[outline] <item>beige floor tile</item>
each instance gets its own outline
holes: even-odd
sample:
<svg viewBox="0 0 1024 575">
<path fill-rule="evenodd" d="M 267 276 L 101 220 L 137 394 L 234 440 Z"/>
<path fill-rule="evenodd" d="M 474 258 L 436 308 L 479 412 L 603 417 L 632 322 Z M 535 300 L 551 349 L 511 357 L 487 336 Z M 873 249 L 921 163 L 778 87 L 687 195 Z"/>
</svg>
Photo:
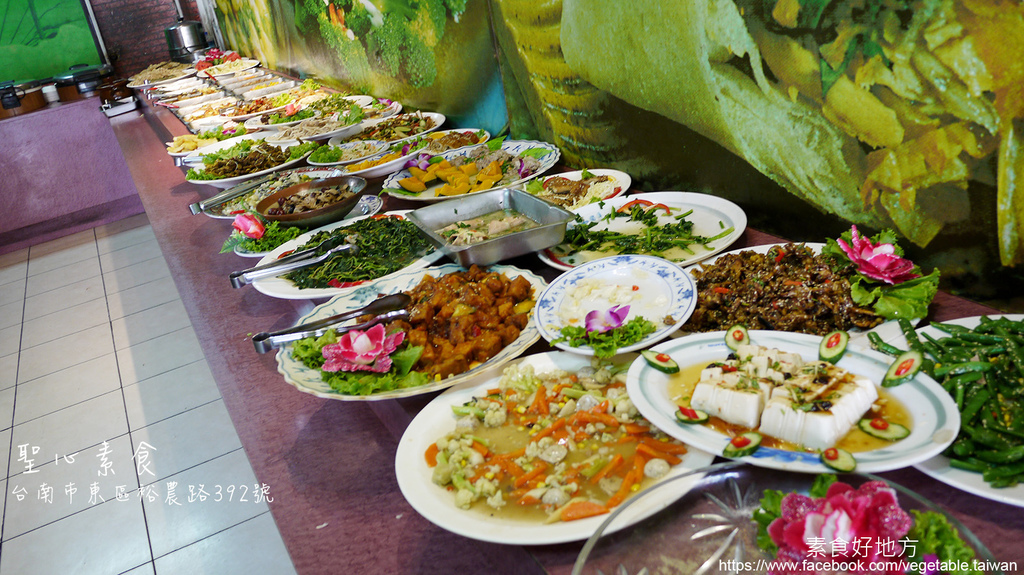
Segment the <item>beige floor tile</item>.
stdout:
<svg viewBox="0 0 1024 575">
<path fill-rule="evenodd" d="M 18 353 L 13 353 L 6 355 L 0 356 L 0 390 L 6 389 L 15 385 L 17 381 Z"/>
<path fill-rule="evenodd" d="M 119 375 L 115 355 L 110 353 L 74 366 L 21 384 L 18 388 L 17 403 L 15 409 L 15 424 L 17 425 L 71 406 L 86 400 L 120 389 Z"/>
<path fill-rule="evenodd" d="M 222 401 L 218 400 L 131 432 L 133 443 L 137 448 L 144 443 L 153 447 L 153 452 L 150 481 L 157 481 L 240 448 L 241 444 Z"/>
<path fill-rule="evenodd" d="M 98 258 L 92 258 L 67 265 L 63 267 L 28 277 L 27 282 L 26 296 L 29 297 L 57 289 L 63 288 L 89 278 L 99 276 L 101 272 Z"/>
<path fill-rule="evenodd" d="M 163 259 L 159 246 L 155 238 L 144 242 L 103 254 L 99 256 L 100 262 L 104 272 L 112 271 L 137 264 L 155 258 Z"/>
<path fill-rule="evenodd" d="M 30 277 L 62 268 L 75 263 L 97 258 L 98 254 L 94 238 L 89 234 L 87 241 L 84 235 L 82 243 L 57 251 L 52 251 L 43 255 L 36 255 L 34 248 L 30 250 L 30 257 L 28 267 L 28 276 Z"/>
<path fill-rule="evenodd" d="M 221 397 L 208 365 L 204 359 L 191 364 L 166 372 L 133 385 L 124 386 L 123 390 L 130 429 L 135 430 L 179 414 L 185 411 L 216 400 Z"/>
<path fill-rule="evenodd" d="M 74 335 L 93 327 L 109 324 L 109 318 L 106 301 L 102 299 L 96 299 L 27 321 L 23 325 L 21 346 L 23 350 L 71 335 Z"/>
<path fill-rule="evenodd" d="M 102 276 L 97 275 L 71 284 L 60 289 L 50 290 L 24 299 L 25 311 L 25 321 L 31 320 L 84 303 L 105 297 Z"/>
<path fill-rule="evenodd" d="M 39 447 L 41 453 L 47 454 L 47 458 L 74 453 L 124 435 L 128 430 L 123 401 L 120 391 L 114 391 L 76 404 L 66 408 L 15 426 L 13 433 L 12 446 L 29 445 Z"/>
<path fill-rule="evenodd" d="M 103 324 L 32 347 L 22 350 L 19 365 L 19 382 L 26 382 L 113 352 L 113 343 L 109 324 Z"/>
<path fill-rule="evenodd" d="M 25 301 L 25 296 L 26 280 L 23 274 L 22 276 L 6 283 L 0 283 L 0 304 L 9 304 Z"/>
<path fill-rule="evenodd" d="M 96 240 L 98 252 L 102 255 L 150 241 L 155 241 L 155 236 L 153 231 L 146 221 L 145 224 L 135 228 L 119 231 L 105 235 L 101 234 L 100 228 L 96 228 L 97 236 Z"/>
<path fill-rule="evenodd" d="M 122 349 L 192 326 L 181 300 L 173 300 L 112 321 L 111 326 L 114 339 L 115 349 Z"/>
<path fill-rule="evenodd" d="M 104 271 L 103 278 L 106 293 L 110 294 L 158 280 L 173 282 L 170 278 L 170 271 L 164 258 L 154 258 L 139 263 L 112 271 Z"/>
<path fill-rule="evenodd" d="M 158 280 L 110 294 L 107 299 L 111 319 L 118 319 L 150 308 L 159 305 L 180 299 L 177 289 L 172 281 Z"/>
<path fill-rule="evenodd" d="M 122 385 L 127 386 L 194 362 L 204 358 L 200 345 L 191 326 L 116 351 Z"/>
<path fill-rule="evenodd" d="M 95 245 L 95 233 L 90 229 L 78 232 L 49 241 L 31 246 L 29 249 L 29 260 L 38 259 L 57 253 L 64 252 L 71 252 L 83 245 Z"/>
<path fill-rule="evenodd" d="M 219 575 L 248 575 L 256 572 L 265 575 L 290 575 L 296 572 L 272 517 L 269 511 L 162 557 L 157 557 L 155 562 L 158 573 L 215 573 Z"/>
</svg>

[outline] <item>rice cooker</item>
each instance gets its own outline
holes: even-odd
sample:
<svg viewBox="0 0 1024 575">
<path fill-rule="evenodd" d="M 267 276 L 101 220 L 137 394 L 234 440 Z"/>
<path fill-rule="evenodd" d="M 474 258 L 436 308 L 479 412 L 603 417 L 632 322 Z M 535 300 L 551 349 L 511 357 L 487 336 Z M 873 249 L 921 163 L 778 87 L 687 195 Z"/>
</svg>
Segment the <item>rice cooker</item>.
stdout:
<svg viewBox="0 0 1024 575">
<path fill-rule="evenodd" d="M 80 65 L 72 66 L 67 72 L 54 77 L 56 84 L 60 102 L 68 102 L 97 96 L 97 89 L 112 75 L 112 68 L 108 63 L 94 66 Z"/>
<path fill-rule="evenodd" d="M 208 45 L 201 22 L 184 20 L 180 18 L 177 23 L 165 29 L 165 34 L 172 60 L 185 63 L 193 62 L 193 53 L 206 49 Z"/>
<path fill-rule="evenodd" d="M 16 85 L 12 82 L 0 83 L 0 119 L 26 114 L 44 107 L 48 104 L 42 92 L 42 86 L 37 83 L 25 83 Z"/>
</svg>

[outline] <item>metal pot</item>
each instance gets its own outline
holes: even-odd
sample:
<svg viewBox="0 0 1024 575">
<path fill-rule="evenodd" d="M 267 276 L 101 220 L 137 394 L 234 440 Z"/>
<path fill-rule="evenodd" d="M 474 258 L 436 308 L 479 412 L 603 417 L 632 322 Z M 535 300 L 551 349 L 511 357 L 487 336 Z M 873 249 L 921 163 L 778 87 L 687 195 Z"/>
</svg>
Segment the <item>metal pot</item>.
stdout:
<svg viewBox="0 0 1024 575">
<path fill-rule="evenodd" d="M 62 102 L 68 102 L 97 96 L 97 88 L 112 74 L 112 67 L 106 64 L 94 66 L 76 65 L 71 67 L 68 72 L 54 77 L 57 87 L 57 91 Z"/>
<path fill-rule="evenodd" d="M 172 60 L 179 61 L 191 61 L 192 53 L 207 46 L 207 42 L 201 22 L 180 20 L 176 24 L 164 30 Z"/>
<path fill-rule="evenodd" d="M 24 114 L 37 110 L 46 106 L 47 102 L 43 95 L 41 86 L 32 84 L 13 85 L 13 83 L 0 84 L 0 120 Z"/>
</svg>

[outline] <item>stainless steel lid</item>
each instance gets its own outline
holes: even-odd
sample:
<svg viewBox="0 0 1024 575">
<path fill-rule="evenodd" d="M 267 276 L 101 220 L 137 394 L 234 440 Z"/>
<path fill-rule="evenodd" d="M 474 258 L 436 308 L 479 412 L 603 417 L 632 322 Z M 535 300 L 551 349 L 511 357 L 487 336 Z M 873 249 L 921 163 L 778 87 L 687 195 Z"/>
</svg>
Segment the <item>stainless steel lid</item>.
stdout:
<svg viewBox="0 0 1024 575">
<path fill-rule="evenodd" d="M 183 20 L 165 29 L 165 36 L 170 50 L 173 54 L 177 52 L 186 52 L 206 46 L 207 43 L 201 22 L 193 21 L 185 21 Z"/>
</svg>

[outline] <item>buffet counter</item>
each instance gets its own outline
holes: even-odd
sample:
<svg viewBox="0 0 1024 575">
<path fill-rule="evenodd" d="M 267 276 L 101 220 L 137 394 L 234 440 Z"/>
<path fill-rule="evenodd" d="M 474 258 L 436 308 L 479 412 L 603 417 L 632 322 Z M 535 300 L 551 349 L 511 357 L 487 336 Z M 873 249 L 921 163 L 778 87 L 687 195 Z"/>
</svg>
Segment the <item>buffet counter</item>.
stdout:
<svg viewBox="0 0 1024 575">
<path fill-rule="evenodd" d="M 141 112 L 122 115 L 111 121 L 144 206 L 233 421 L 259 481 L 270 487 L 270 508 L 299 573 L 569 573 L 583 542 L 529 547 L 484 543 L 456 535 L 427 522 L 406 502 L 397 485 L 393 464 L 398 441 L 413 416 L 437 394 L 407 399 L 369 402 L 324 400 L 295 390 L 278 375 L 273 354 L 259 355 L 253 349 L 249 334 L 288 327 L 321 301 L 273 299 L 248 288 L 232 289 L 228 274 L 253 265 L 255 261 L 217 252 L 229 233 L 229 222 L 189 214 L 189 204 L 216 194 L 215 188 L 187 183 L 183 171 L 165 151 L 165 142 L 188 131 L 168 110 L 145 107 Z M 1024 514 L 1021 509 L 958 491 L 910 468 L 881 475 L 925 496 L 961 520 L 1000 561 L 1014 561 L 1024 567 Z M 930 320 L 937 321 L 998 311 L 941 292 L 935 299 Z M 504 263 L 532 270 L 550 280 L 558 274 L 530 254 Z M 778 242 L 778 238 L 748 228 L 733 248 Z M 417 207 L 386 197 L 386 210 Z M 550 350 L 542 340 L 526 353 Z"/>
</svg>

